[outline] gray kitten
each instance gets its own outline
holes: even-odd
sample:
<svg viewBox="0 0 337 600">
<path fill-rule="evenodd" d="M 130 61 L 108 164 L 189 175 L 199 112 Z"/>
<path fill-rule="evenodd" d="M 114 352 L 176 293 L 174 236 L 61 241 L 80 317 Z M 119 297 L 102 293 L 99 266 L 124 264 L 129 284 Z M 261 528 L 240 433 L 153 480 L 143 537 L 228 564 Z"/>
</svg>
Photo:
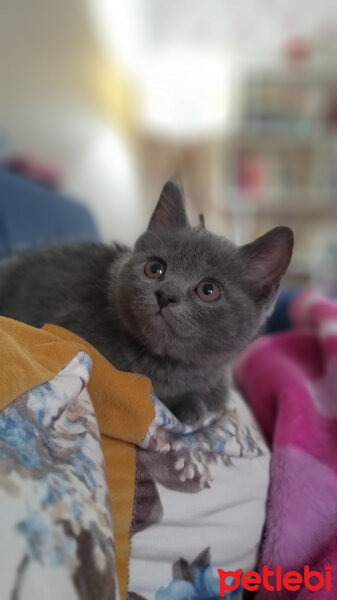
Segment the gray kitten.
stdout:
<svg viewBox="0 0 337 600">
<path fill-rule="evenodd" d="M 120 370 L 142 373 L 151 379 L 157 395 L 183 423 L 194 424 L 210 416 L 217 416 L 224 410 L 228 384 L 226 368 L 256 334 L 274 305 L 281 279 L 290 262 L 293 245 L 293 233 L 288 227 L 277 227 L 251 243 L 239 246 L 209 232 L 203 227 L 191 228 L 186 215 L 182 191 L 176 181 L 170 180 L 165 184 L 147 230 L 138 239 L 133 250 L 117 245 L 108 246 L 96 243 L 84 243 L 26 252 L 0 263 L 0 314 L 31 324 L 48 322 L 65 327 L 87 340 Z"/>
</svg>

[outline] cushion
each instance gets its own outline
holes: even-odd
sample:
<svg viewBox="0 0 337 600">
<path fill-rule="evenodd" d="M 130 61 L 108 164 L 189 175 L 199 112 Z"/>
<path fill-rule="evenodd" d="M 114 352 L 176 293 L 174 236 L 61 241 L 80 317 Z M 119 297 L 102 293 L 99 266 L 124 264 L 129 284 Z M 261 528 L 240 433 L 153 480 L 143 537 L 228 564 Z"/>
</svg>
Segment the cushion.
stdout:
<svg viewBox="0 0 337 600">
<path fill-rule="evenodd" d="M 53 244 L 77 241 L 98 240 L 99 236 L 97 227 L 89 210 L 78 202 L 72 200 L 61 194 L 19 177 L 15 176 L 0 169 L 0 258 L 10 256 L 15 250 L 27 247 L 41 247 Z"/>
</svg>

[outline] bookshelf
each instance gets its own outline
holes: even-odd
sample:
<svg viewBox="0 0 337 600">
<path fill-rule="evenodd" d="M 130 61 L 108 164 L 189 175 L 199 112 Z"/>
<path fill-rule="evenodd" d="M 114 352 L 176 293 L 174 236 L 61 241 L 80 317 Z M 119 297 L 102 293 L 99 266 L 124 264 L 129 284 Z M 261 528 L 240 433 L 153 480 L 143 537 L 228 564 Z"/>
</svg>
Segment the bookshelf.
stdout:
<svg viewBox="0 0 337 600">
<path fill-rule="evenodd" d="M 253 237 L 278 224 L 288 224 L 295 230 L 296 246 L 290 276 L 301 281 L 316 282 L 331 287 L 334 281 L 337 289 L 337 173 L 337 70 L 318 66 L 286 65 L 276 70 L 256 70 L 245 77 L 240 83 L 235 125 L 224 141 L 218 168 L 221 184 L 217 187 L 221 191 L 215 202 L 215 211 L 236 233 L 237 239 Z M 334 226 L 336 230 L 335 248 L 331 231 Z M 315 261 L 315 248 L 322 258 Z M 322 269 L 325 258 L 330 270 Z M 326 236 L 327 227 L 331 233 Z"/>
</svg>

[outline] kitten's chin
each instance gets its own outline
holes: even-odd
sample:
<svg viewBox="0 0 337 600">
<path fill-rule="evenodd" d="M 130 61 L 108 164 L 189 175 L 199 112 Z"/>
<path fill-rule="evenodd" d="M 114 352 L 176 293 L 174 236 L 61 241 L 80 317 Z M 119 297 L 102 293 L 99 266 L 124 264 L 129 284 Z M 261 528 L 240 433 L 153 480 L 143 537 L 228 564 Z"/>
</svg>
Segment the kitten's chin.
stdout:
<svg viewBox="0 0 337 600">
<path fill-rule="evenodd" d="M 144 318 L 139 322 L 134 318 L 125 319 L 124 323 L 128 331 L 136 341 L 146 348 L 149 353 L 160 358 L 169 358 L 178 361 L 185 362 L 186 353 L 183 347 L 182 341 L 174 329 L 173 324 L 159 312 L 156 312 Z"/>
<path fill-rule="evenodd" d="M 182 335 L 182 328 L 172 314 L 168 311 L 161 313 L 152 306 L 148 306 L 149 311 L 147 315 L 142 312 L 142 318 L 139 320 L 130 307 L 121 311 L 120 315 L 123 323 L 126 329 L 133 339 L 152 355 L 162 359 L 167 359 L 184 364 L 192 364 L 196 366 L 223 364 L 224 358 L 221 352 L 211 353 L 200 346 L 200 340 L 190 335 Z"/>
<path fill-rule="evenodd" d="M 173 330 L 168 320 L 164 318 L 162 314 L 158 312 L 151 316 L 146 322 L 141 324 L 139 330 L 143 341 L 151 353 L 162 357 L 166 356 L 172 358 L 179 359 L 181 358 L 177 352 L 178 347 L 180 344 L 176 334 Z"/>
</svg>

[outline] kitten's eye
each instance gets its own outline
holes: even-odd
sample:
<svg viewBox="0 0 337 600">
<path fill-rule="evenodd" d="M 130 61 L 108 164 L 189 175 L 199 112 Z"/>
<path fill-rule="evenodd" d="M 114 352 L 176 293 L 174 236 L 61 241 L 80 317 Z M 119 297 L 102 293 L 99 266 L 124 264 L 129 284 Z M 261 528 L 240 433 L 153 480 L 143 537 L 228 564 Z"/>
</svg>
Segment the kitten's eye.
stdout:
<svg viewBox="0 0 337 600">
<path fill-rule="evenodd" d="M 149 261 L 145 266 L 145 267 L 144 271 L 146 276 L 153 279 L 157 278 L 157 279 L 161 278 L 165 274 L 166 268 L 165 262 L 160 259 L 156 258 L 154 258 Z"/>
<path fill-rule="evenodd" d="M 207 302 L 216 300 L 220 297 L 221 293 L 220 287 L 215 283 L 211 281 L 204 281 L 199 283 L 195 290 L 196 294 L 203 300 L 207 301 Z"/>
</svg>

